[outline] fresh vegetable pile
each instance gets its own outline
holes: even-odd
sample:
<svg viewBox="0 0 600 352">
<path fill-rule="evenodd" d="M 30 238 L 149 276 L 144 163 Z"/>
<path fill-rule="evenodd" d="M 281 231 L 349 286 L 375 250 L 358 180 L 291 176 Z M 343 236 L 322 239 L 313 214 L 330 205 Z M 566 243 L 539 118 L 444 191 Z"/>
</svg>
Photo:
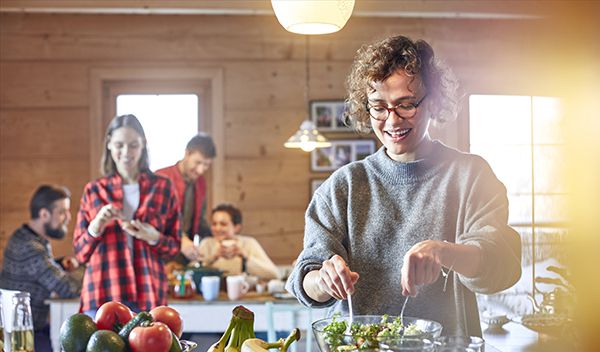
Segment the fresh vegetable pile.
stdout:
<svg viewBox="0 0 600 352">
<path fill-rule="evenodd" d="M 183 322 L 179 314 L 175 309 L 165 306 L 156 307 L 149 312 L 141 312 L 136 315 L 126 306 L 118 302 L 107 302 L 100 307 L 93 319 L 84 314 L 75 314 L 68 318 L 62 325 L 60 331 L 60 342 L 62 351 L 67 352 L 182 352 L 190 342 L 179 340 L 183 331 Z M 254 331 L 254 313 L 243 306 L 238 306 L 233 309 L 233 314 L 228 327 L 222 337 L 207 352 L 267 352 L 275 348 L 280 352 L 286 352 L 291 344 L 300 339 L 300 333 L 298 329 L 294 329 L 286 339 L 281 339 L 271 343 L 255 338 Z M 190 349 L 196 346 L 192 343 Z"/>
<path fill-rule="evenodd" d="M 98 352 L 102 351 L 119 352 L 131 351 L 136 352 L 183 352 L 179 340 L 183 330 L 183 322 L 179 314 L 175 309 L 165 306 L 156 307 L 149 312 L 141 312 L 136 315 L 126 306 L 118 302 L 111 301 L 104 304 L 99 308 L 93 320 L 85 314 L 75 314 L 68 318 L 62 325 L 60 331 L 60 342 L 63 352 Z"/>
<path fill-rule="evenodd" d="M 406 326 L 401 324 L 400 317 L 396 317 L 393 321 L 389 321 L 389 315 L 383 315 L 379 323 L 363 324 L 355 322 L 351 326 L 349 332 L 347 332 L 347 320 L 338 320 L 340 314 L 337 314 L 332 317 L 331 323 L 324 327 L 325 337 L 325 342 L 330 346 L 331 350 L 340 351 L 355 350 L 357 349 L 362 350 L 378 348 L 380 342 L 387 340 L 410 336 L 417 336 L 425 333 L 414 324 Z"/>
<path fill-rule="evenodd" d="M 209 348 L 208 352 L 268 352 L 271 348 L 281 352 L 286 352 L 292 343 L 300 339 L 300 333 L 298 329 L 294 329 L 286 339 L 281 339 L 276 342 L 271 343 L 255 338 L 254 331 L 254 313 L 243 306 L 236 306 L 232 312 L 232 317 L 228 326 L 222 337 L 214 344 Z"/>
</svg>

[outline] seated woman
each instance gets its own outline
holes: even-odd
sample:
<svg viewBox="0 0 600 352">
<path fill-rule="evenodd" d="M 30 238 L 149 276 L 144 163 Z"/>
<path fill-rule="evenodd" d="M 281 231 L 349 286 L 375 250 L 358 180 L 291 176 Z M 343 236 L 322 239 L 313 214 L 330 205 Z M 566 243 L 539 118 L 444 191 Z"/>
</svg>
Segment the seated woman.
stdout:
<svg viewBox="0 0 600 352">
<path fill-rule="evenodd" d="M 224 270 L 227 274 L 234 275 L 244 272 L 265 279 L 274 279 L 279 277 L 279 273 L 278 269 L 268 256 L 257 240 L 252 237 L 239 235 L 242 224 L 242 215 L 240 210 L 231 204 L 220 204 L 212 210 L 212 220 L 211 227 L 212 237 L 204 238 L 200 243 L 199 251 L 204 265 Z"/>
<path fill-rule="evenodd" d="M 252 237 L 239 235 L 242 225 L 242 212 L 237 208 L 231 204 L 221 204 L 212 210 L 212 220 L 211 227 L 212 237 L 207 237 L 200 242 L 200 256 L 203 260 L 204 265 L 223 270 L 230 275 L 236 275 L 245 272 L 250 275 L 254 275 L 264 279 L 275 279 L 279 277 L 279 271 L 273 263 L 258 241 Z"/>
</svg>

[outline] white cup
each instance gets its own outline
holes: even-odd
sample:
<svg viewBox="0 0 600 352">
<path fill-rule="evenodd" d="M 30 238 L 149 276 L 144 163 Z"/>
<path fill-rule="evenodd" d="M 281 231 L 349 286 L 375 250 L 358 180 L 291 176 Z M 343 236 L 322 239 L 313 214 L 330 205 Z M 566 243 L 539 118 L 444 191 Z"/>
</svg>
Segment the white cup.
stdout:
<svg viewBox="0 0 600 352">
<path fill-rule="evenodd" d="M 250 275 L 246 275 L 245 279 L 249 286 L 250 291 L 251 290 L 256 287 L 257 284 L 259 279 L 257 276 Z"/>
<path fill-rule="evenodd" d="M 267 289 L 270 294 L 277 293 L 285 292 L 285 283 L 281 280 L 275 279 L 273 279 L 268 282 Z"/>
<path fill-rule="evenodd" d="M 228 276 L 226 279 L 227 290 L 228 298 L 231 300 L 237 300 L 247 293 L 249 289 L 249 285 L 246 281 L 244 275 L 237 275 L 233 276 Z"/>
<path fill-rule="evenodd" d="M 259 294 L 264 294 L 267 288 L 267 284 L 265 282 L 261 282 L 259 281 L 256 285 L 256 292 Z"/>
<path fill-rule="evenodd" d="M 220 285 L 220 276 L 205 276 L 201 278 L 201 290 L 204 300 L 208 301 L 212 301 L 218 298 Z"/>
</svg>

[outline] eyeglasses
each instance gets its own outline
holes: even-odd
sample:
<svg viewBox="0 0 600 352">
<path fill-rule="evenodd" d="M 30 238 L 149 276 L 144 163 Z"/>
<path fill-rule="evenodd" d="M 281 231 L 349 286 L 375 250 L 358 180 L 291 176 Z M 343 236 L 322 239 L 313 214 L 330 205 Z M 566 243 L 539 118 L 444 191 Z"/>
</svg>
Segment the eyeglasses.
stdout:
<svg viewBox="0 0 600 352">
<path fill-rule="evenodd" d="M 386 121 L 390 114 L 393 110 L 396 114 L 396 115 L 404 119 L 411 119 L 416 115 L 417 109 L 426 97 L 428 95 L 424 95 L 418 102 L 414 103 L 401 103 L 391 108 L 382 105 L 378 105 L 370 106 L 368 102 L 366 104 L 366 108 L 372 118 L 381 121 Z"/>
</svg>

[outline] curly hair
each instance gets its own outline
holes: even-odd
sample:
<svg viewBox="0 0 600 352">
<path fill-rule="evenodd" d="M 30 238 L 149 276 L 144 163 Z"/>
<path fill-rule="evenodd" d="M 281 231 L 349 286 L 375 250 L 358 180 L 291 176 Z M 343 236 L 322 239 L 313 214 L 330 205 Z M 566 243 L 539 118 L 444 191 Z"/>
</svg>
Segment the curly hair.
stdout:
<svg viewBox="0 0 600 352">
<path fill-rule="evenodd" d="M 423 107 L 426 112 L 435 123 L 442 123 L 454 119 L 458 112 L 458 98 L 457 93 L 458 83 L 453 73 L 445 64 L 435 57 L 432 47 L 426 42 L 422 40 L 413 41 L 405 36 L 393 36 L 369 45 L 363 45 L 357 52 L 346 82 L 348 96 L 346 100 L 347 108 L 344 116 L 346 121 L 359 132 L 367 132 L 371 131 L 370 116 L 366 108 L 367 96 L 374 82 L 382 82 L 399 70 L 403 70 L 410 76 L 420 76 L 422 85 L 427 94 L 427 98 L 424 102 Z"/>
</svg>

